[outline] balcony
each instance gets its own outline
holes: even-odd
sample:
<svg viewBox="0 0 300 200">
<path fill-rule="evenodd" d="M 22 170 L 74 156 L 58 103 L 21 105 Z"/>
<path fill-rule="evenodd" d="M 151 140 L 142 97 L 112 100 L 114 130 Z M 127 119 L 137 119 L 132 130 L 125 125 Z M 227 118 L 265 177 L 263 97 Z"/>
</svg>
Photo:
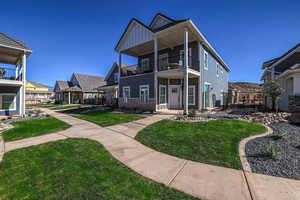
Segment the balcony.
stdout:
<svg viewBox="0 0 300 200">
<path fill-rule="evenodd" d="M 14 69 L 12 68 L 0 67 L 0 80 L 6 80 L 21 81 L 22 79 L 22 75 L 20 75 L 16 68 Z"/>
<path fill-rule="evenodd" d="M 169 56 L 164 57 L 163 54 L 158 57 L 160 57 L 157 62 L 158 72 L 172 70 L 183 70 L 184 68 L 184 62 L 183 55 Z M 142 63 L 142 61 L 141 60 L 138 64 L 127 66 L 122 68 L 122 72 L 121 75 L 122 77 L 148 73 L 150 73 L 154 71 L 154 61 L 149 61 Z M 188 61 L 189 59 L 189 67 L 192 68 L 195 63 L 192 62 L 192 56 L 189 56 Z"/>
</svg>

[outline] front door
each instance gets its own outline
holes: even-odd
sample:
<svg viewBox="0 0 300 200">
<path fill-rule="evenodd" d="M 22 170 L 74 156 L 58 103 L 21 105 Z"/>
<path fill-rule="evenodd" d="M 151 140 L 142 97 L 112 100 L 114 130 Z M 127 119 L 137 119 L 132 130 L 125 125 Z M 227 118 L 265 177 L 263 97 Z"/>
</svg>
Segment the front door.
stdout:
<svg viewBox="0 0 300 200">
<path fill-rule="evenodd" d="M 181 107 L 181 86 L 179 85 L 170 85 L 169 88 L 169 99 L 168 108 L 171 109 L 180 109 Z"/>
<path fill-rule="evenodd" d="M 209 84 L 205 84 L 204 87 L 204 108 L 209 108 L 210 106 L 210 86 Z"/>
</svg>

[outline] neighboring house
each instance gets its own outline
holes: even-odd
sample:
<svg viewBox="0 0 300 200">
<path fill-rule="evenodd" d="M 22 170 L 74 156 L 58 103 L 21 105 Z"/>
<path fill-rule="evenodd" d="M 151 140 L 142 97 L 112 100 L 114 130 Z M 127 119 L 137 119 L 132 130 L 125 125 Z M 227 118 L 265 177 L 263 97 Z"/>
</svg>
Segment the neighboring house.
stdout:
<svg viewBox="0 0 300 200">
<path fill-rule="evenodd" d="M 119 66 L 122 66 L 122 56 L 125 55 L 134 57 L 137 61 L 136 70 L 130 72 L 126 71 L 121 67 L 120 71 L 119 90 L 119 107 L 154 111 L 168 109 L 183 110 L 187 111 L 190 108 L 201 110 L 223 105 L 225 99 L 227 99 L 228 85 L 228 73 L 230 69 L 190 19 L 180 20 L 175 20 L 162 14 L 157 14 L 148 26 L 136 19 L 132 19 L 128 25 L 116 46 L 115 49 L 119 54 Z"/>
<path fill-rule="evenodd" d="M 40 83 L 32 82 L 26 82 L 26 104 L 33 104 L 46 103 L 51 101 L 51 97 L 53 97 L 53 88 L 50 87 Z"/>
<path fill-rule="evenodd" d="M 279 83 L 284 90 L 284 92 L 281 96 L 279 100 L 277 105 L 280 110 L 287 111 L 289 110 L 289 98 L 291 103 L 290 108 L 295 106 L 300 105 L 300 101 L 294 101 L 294 96 L 300 96 L 300 43 L 294 47 L 281 56 L 268 61 L 264 62 L 262 68 L 264 71 L 261 80 L 265 82 L 273 80 Z M 265 101 L 266 105 L 270 108 L 272 107 L 272 103 L 270 97 L 265 97 Z M 295 99 L 300 99 L 299 97 Z"/>
<path fill-rule="evenodd" d="M 117 63 L 114 63 L 111 68 L 109 72 L 107 74 L 105 78 L 106 84 L 102 86 L 99 87 L 98 90 L 100 92 L 103 99 L 102 105 L 103 104 L 112 106 L 116 106 L 118 103 L 118 96 L 119 82 L 118 84 L 119 76 L 119 67 Z M 129 66 L 122 64 L 122 69 L 123 73 L 129 74 L 133 75 L 136 71 L 136 66 Z"/>
<path fill-rule="evenodd" d="M 55 88 L 54 86 L 55 97 L 55 101 L 56 103 L 65 104 L 84 104 L 82 103 L 94 104 L 99 97 L 100 94 L 97 88 L 106 84 L 103 77 L 88 75 L 73 73 L 71 78 L 70 81 L 56 81 Z"/>
<path fill-rule="evenodd" d="M 261 85 L 256 83 L 242 82 L 231 82 L 229 83 L 228 96 L 228 103 L 231 104 L 246 104 L 250 105 L 253 104 L 262 104 L 263 102 L 263 98 L 262 89 Z"/>
<path fill-rule="evenodd" d="M 16 40 L 0 32 L 0 116 L 14 115 L 18 115 L 25 116 L 25 95 L 26 73 L 26 69 L 27 57 L 33 52 L 26 47 L 22 41 Z"/>
</svg>

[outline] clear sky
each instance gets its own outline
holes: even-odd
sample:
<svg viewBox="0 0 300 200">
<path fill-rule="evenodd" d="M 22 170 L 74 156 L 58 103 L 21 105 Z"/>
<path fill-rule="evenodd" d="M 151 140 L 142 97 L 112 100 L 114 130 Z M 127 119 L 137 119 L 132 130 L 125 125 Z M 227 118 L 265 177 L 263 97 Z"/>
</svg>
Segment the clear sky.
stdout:
<svg viewBox="0 0 300 200">
<path fill-rule="evenodd" d="M 28 0 L 24 1 L 16 0 L 3 1 L 0 10 L 0 31 L 16 39 L 25 41 L 26 45 L 34 51 L 28 61 L 28 80 L 39 82 L 53 86 L 56 80 L 68 80 L 73 72 L 105 76 L 114 61 L 118 60 L 118 55 L 114 52 L 114 48 L 130 19 L 135 17 L 148 25 L 154 15 L 159 12 L 176 19 L 191 18 L 212 45 L 231 68 L 230 81 L 243 81 L 258 82 L 261 74 L 261 63 L 274 57 L 279 56 L 295 45 L 300 42 L 300 1 L 253 0 L 225 1 L 179 0 L 122 0 L 118 1 L 86 0 L 59 1 L 55 0 Z"/>
</svg>

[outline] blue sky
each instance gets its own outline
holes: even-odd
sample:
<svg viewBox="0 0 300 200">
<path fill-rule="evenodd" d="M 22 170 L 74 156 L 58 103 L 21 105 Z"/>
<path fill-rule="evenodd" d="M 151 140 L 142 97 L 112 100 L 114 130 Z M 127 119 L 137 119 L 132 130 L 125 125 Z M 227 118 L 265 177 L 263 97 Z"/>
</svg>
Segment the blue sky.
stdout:
<svg viewBox="0 0 300 200">
<path fill-rule="evenodd" d="M 25 41 L 26 45 L 32 49 L 33 53 L 28 61 L 28 80 L 39 82 L 53 86 L 56 80 L 65 80 L 70 78 L 72 72 L 91 74 L 104 76 L 118 56 L 113 50 L 130 19 L 134 17 L 148 24 L 154 15 L 159 12 L 176 19 L 191 18 L 212 45 L 216 49 L 227 64 L 231 67 L 232 71 L 229 76 L 230 81 L 243 81 L 258 82 L 261 72 L 260 68 L 262 62 L 282 54 L 300 41 L 299 11 L 300 1 L 258 1 L 254 0 L 248 1 L 234 1 L 166 0 L 131 0 L 113 1 L 85 0 L 59 1 L 53 0 L 49 1 L 31 0 L 23 1 L 12 0 L 1 2 L 0 23 L 0 31 L 16 39 Z"/>
</svg>

